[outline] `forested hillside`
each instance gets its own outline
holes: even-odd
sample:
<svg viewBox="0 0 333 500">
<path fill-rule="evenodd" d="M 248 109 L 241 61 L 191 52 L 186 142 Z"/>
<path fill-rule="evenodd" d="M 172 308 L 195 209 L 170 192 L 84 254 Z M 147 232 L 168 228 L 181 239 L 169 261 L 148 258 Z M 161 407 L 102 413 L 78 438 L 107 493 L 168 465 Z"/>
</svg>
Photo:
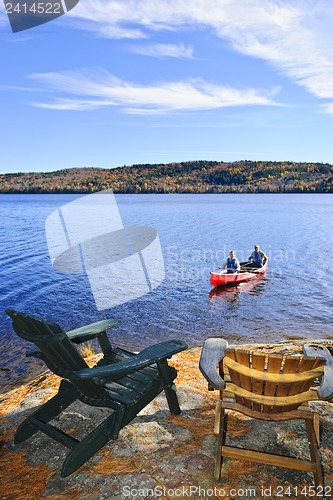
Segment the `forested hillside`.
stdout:
<svg viewBox="0 0 333 500">
<path fill-rule="evenodd" d="M 89 193 L 111 188 L 118 193 L 277 193 L 311 193 L 315 192 L 322 193 L 333 192 L 333 166 L 326 163 L 308 163 L 249 161 L 245 160 L 230 163 L 213 161 L 192 161 L 179 163 L 161 164 L 150 165 L 146 164 L 127 166 L 112 169 L 92 168 L 75 168 L 44 173 L 28 173 L 6 174 L 0 175 L 0 193 Z"/>
</svg>

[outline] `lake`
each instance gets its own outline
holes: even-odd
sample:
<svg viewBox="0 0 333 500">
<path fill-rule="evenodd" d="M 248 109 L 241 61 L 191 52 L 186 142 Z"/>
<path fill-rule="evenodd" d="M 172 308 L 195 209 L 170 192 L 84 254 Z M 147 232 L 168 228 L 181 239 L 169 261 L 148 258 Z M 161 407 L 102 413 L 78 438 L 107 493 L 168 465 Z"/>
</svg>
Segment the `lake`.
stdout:
<svg viewBox="0 0 333 500">
<path fill-rule="evenodd" d="M 10 320 L 4 312 L 7 307 L 32 313 L 58 322 L 66 331 L 97 320 L 111 317 L 119 320 L 119 326 L 110 333 L 116 344 L 133 349 L 139 349 L 160 340 L 181 337 L 191 346 L 199 345 L 209 336 L 221 336 L 232 342 L 264 342 L 302 338 L 333 338 L 333 282 L 332 278 L 333 214 L 333 194 L 279 194 L 269 195 L 197 194 L 153 195 L 115 195 L 124 226 L 150 226 L 158 231 L 164 257 L 165 278 L 161 285 L 150 293 L 134 300 L 103 311 L 97 311 L 86 276 L 54 272 L 49 257 L 45 234 L 45 220 L 55 210 L 79 197 L 75 195 L 0 195 L 1 225 L 1 270 L 0 291 L 1 301 L 0 320 L 2 352 L 0 370 L 5 379 L 12 379 L 32 368 L 36 361 L 25 359 L 24 354 L 27 344 L 16 337 L 12 330 Z M 225 261 L 230 249 L 234 249 L 240 260 L 246 259 L 252 251 L 255 243 L 259 243 L 270 259 L 267 276 L 234 288 L 212 290 L 209 281 L 209 273 Z M 124 282 L 124 290 L 133 284 Z"/>
</svg>

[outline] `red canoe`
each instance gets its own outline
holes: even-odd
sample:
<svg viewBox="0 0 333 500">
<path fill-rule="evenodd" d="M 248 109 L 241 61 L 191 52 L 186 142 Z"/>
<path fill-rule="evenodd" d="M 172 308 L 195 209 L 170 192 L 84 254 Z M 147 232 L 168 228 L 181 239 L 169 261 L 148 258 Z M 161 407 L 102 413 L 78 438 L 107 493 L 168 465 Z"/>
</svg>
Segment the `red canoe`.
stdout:
<svg viewBox="0 0 333 500">
<path fill-rule="evenodd" d="M 251 267 L 248 271 L 244 266 L 244 265 L 249 263 L 241 262 L 241 271 L 237 273 L 228 274 L 226 270 L 219 272 L 210 272 L 210 282 L 213 287 L 216 287 L 228 285 L 236 285 L 243 282 L 250 280 L 266 273 L 268 266 L 268 260 L 266 260 L 263 266 L 257 269 Z"/>
</svg>

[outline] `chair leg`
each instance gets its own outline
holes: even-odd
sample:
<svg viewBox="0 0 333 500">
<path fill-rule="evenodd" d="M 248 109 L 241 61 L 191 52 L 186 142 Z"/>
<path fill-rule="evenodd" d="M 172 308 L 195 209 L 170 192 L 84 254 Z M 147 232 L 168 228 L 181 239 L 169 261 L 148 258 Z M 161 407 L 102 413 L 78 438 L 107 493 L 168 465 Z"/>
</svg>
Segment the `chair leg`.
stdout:
<svg viewBox="0 0 333 500">
<path fill-rule="evenodd" d="M 315 431 L 318 448 L 320 448 L 320 421 L 319 413 L 315 413 L 317 412 L 313 413 L 313 419 L 314 429 Z"/>
<path fill-rule="evenodd" d="M 221 475 L 221 471 L 223 463 L 222 451 L 222 447 L 225 443 L 227 427 L 227 420 L 228 416 L 224 408 L 220 405 L 219 411 L 220 413 L 220 419 L 219 430 L 216 455 L 215 474 L 215 480 L 219 482 Z"/>
<path fill-rule="evenodd" d="M 75 390 L 74 390 L 69 382 L 63 380 L 61 383 L 57 394 L 34 412 L 21 423 L 16 432 L 14 438 L 14 443 L 17 444 L 22 443 L 36 433 L 39 429 L 30 422 L 30 418 L 33 418 L 46 424 L 71 404 L 78 398 Z"/>
<path fill-rule="evenodd" d="M 321 465 L 321 460 L 318 445 L 316 430 L 317 421 L 316 421 L 314 416 L 312 420 L 308 419 L 306 421 L 306 426 L 309 444 L 311 460 L 314 465 L 316 469 L 314 473 L 315 486 L 318 488 L 319 486 L 323 486 L 323 477 Z"/>
<path fill-rule="evenodd" d="M 87 461 L 112 439 L 114 434 L 114 429 L 118 422 L 119 418 L 117 412 L 113 412 L 110 416 L 105 419 L 102 423 L 91 432 L 76 445 L 72 449 L 67 456 L 62 466 L 61 477 L 66 477 L 73 473 Z"/>
<path fill-rule="evenodd" d="M 176 388 L 173 382 L 170 369 L 166 359 L 159 360 L 157 363 L 161 377 L 162 383 L 169 408 L 171 413 L 178 416 L 181 412 L 176 392 Z"/>
<path fill-rule="evenodd" d="M 215 435 L 219 435 L 220 431 L 221 419 L 222 403 L 223 402 L 219 399 L 216 404 L 215 414 L 214 427 L 214 433 Z"/>
</svg>

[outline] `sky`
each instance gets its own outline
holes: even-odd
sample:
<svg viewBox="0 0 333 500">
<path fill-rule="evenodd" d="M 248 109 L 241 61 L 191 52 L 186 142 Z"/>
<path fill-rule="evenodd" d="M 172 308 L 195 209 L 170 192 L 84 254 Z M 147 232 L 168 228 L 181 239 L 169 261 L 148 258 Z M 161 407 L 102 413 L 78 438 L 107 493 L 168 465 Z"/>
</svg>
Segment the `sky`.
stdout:
<svg viewBox="0 0 333 500">
<path fill-rule="evenodd" d="M 45 172 L 74 167 L 94 167 L 109 168 L 142 163 L 163 163 L 200 160 L 233 161 L 241 160 L 313 162 L 333 163 L 333 0 L 81 0 L 70 12 L 46 24 L 13 34 L 4 7 L 0 2 L 0 53 L 2 69 L 0 73 L 0 173 L 41 171 Z"/>
</svg>

